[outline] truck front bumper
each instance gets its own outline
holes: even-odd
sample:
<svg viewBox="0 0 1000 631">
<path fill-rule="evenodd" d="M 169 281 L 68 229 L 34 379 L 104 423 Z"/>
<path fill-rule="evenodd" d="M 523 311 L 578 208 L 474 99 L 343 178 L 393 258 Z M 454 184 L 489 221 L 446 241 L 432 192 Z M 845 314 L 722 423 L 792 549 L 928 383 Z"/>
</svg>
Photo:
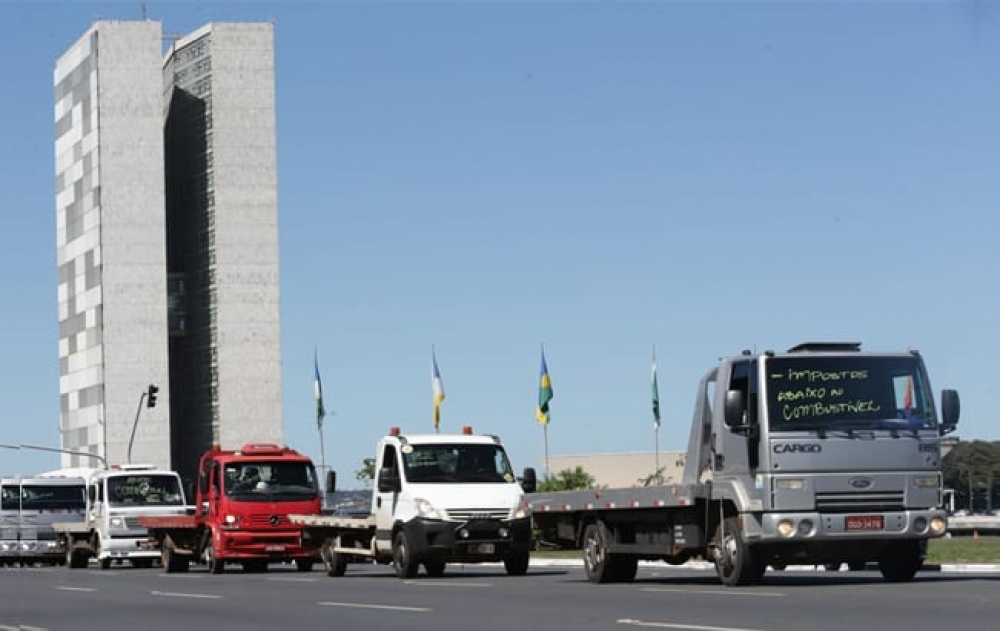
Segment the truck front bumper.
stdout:
<svg viewBox="0 0 1000 631">
<path fill-rule="evenodd" d="M 219 558 L 227 561 L 254 560 L 284 561 L 312 559 L 319 560 L 318 548 L 306 548 L 301 545 L 300 530 L 283 531 L 217 530 L 215 535 L 216 541 L 216 548 Z"/>
<path fill-rule="evenodd" d="M 403 528 L 415 557 L 419 559 L 438 556 L 453 562 L 480 562 L 501 561 L 512 552 L 530 550 L 531 536 L 531 518 L 508 520 L 474 520 L 466 522 L 452 522 L 417 518 L 404 524 Z"/>
<path fill-rule="evenodd" d="M 17 562 L 50 562 L 61 561 L 64 555 L 63 550 L 58 541 L 52 540 L 5 540 L 0 542 L 0 562 L 6 563 Z"/>
<path fill-rule="evenodd" d="M 748 541 L 773 543 L 787 542 L 847 540 L 928 539 L 943 536 L 947 529 L 947 515 L 943 510 L 925 509 L 884 512 L 860 512 L 847 514 L 841 513 L 795 512 L 767 513 L 748 520 L 749 515 L 744 515 L 744 526 Z"/>
<path fill-rule="evenodd" d="M 107 539 L 102 539 L 97 556 L 98 560 L 110 559 L 121 560 L 144 559 L 160 559 L 160 550 L 156 542 L 145 536 L 134 536 L 134 532 L 126 536 L 114 535 Z"/>
</svg>

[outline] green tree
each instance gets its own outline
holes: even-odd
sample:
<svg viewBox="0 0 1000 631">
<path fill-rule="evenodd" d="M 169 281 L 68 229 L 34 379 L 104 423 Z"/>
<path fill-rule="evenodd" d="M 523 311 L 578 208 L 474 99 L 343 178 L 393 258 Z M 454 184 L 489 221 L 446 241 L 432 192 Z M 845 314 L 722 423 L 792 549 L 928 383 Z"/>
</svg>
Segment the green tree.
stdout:
<svg viewBox="0 0 1000 631">
<path fill-rule="evenodd" d="M 637 481 L 641 486 L 646 487 L 655 486 L 664 484 L 666 480 L 664 475 L 665 467 L 661 467 L 654 472 L 646 476 L 641 478 Z"/>
<path fill-rule="evenodd" d="M 596 488 L 596 482 L 595 478 L 584 470 L 580 465 L 573 469 L 565 469 L 553 475 L 551 474 L 539 481 L 537 490 L 540 492 L 548 492 Z"/>
<path fill-rule="evenodd" d="M 997 495 L 993 493 L 997 481 L 1000 481 L 1000 442 L 974 441 L 958 442 L 942 460 L 941 464 L 944 486 L 955 490 L 956 507 L 977 511 L 988 510 L 1000 505 Z"/>
<path fill-rule="evenodd" d="M 375 458 L 365 458 L 362 462 L 362 468 L 355 472 L 356 479 L 363 482 L 366 488 L 369 486 L 374 479 L 375 475 Z"/>
</svg>

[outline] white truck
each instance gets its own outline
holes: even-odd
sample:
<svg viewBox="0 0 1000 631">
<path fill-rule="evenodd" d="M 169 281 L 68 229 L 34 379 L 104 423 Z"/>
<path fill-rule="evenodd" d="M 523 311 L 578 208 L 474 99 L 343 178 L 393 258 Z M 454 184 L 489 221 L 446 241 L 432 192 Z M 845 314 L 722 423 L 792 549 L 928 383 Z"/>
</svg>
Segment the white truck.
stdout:
<svg viewBox="0 0 1000 631">
<path fill-rule="evenodd" d="M 13 476 L 0 479 L 0 563 L 7 565 L 19 564 L 23 566 L 38 563 L 56 565 L 63 562 L 64 557 L 52 524 L 58 522 L 83 521 L 85 511 L 85 481 L 82 477 L 68 476 Z"/>
<path fill-rule="evenodd" d="M 771 568 L 800 564 L 859 569 L 874 561 L 887 582 L 909 582 L 922 565 L 928 539 L 944 536 L 949 521 L 942 506 L 941 436 L 956 430 L 960 409 L 958 392 L 945 388 L 937 408 L 924 362 L 918 352 L 862 352 L 860 342 L 799 344 L 785 352 L 746 352 L 723 359 L 703 376 L 698 390 L 682 482 L 652 487 L 543 492 L 528 496 L 539 539 L 581 549 L 586 573 L 593 583 L 633 581 L 639 560 L 660 560 L 679 565 L 696 556 L 713 561 L 720 581 L 731 587 L 755 583 Z"/>
<path fill-rule="evenodd" d="M 318 547 L 329 576 L 343 576 L 349 562 L 391 563 L 400 579 L 415 577 L 421 564 L 429 576 L 442 576 L 448 563 L 502 562 L 509 575 L 521 575 L 527 573 L 531 543 L 531 521 L 521 488 L 534 489 L 535 470 L 528 468 L 519 484 L 500 439 L 490 435 L 477 435 L 467 426 L 461 434 L 404 435 L 395 427 L 378 444 L 370 513 L 365 514 L 289 515 L 289 521 L 300 526 L 303 544 Z M 335 475 L 328 475 L 328 492 L 334 491 Z"/>
<path fill-rule="evenodd" d="M 101 570 L 109 568 L 113 562 L 129 561 L 134 567 L 149 568 L 162 554 L 138 520 L 142 516 L 187 514 L 192 511 L 186 504 L 180 477 L 176 472 L 156 468 L 151 465 L 138 465 L 128 464 L 105 469 L 89 469 L 81 471 L 87 481 L 85 517 L 82 521 L 57 522 L 53 524 L 67 567 L 74 569 L 87 567 L 90 558 L 95 558 Z"/>
</svg>

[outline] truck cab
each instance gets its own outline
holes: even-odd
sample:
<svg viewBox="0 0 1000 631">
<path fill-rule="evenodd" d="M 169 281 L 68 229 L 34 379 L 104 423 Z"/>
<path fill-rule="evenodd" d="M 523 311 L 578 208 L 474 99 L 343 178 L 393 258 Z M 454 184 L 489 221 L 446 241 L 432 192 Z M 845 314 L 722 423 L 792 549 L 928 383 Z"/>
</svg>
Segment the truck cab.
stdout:
<svg viewBox="0 0 1000 631">
<path fill-rule="evenodd" d="M 855 570 L 874 560 L 889 581 L 909 580 L 920 567 L 927 538 L 944 536 L 948 515 L 942 509 L 941 436 L 956 429 L 959 412 L 958 392 L 944 389 L 939 413 L 920 353 L 863 353 L 858 343 L 806 343 L 782 353 L 764 352 L 725 359 L 702 379 L 689 452 L 701 455 L 688 460 L 685 482 L 710 481 L 713 503 L 718 509 L 715 561 L 723 581 L 740 584 L 757 579 L 767 565 L 777 568 L 792 564 L 848 565 Z"/>
<path fill-rule="evenodd" d="M 250 443 L 235 451 L 216 448 L 205 453 L 200 460 L 196 509 L 202 539 L 195 548 L 212 573 L 221 573 L 226 563 L 239 561 L 247 571 L 263 571 L 271 561 L 294 561 L 300 571 L 309 571 L 317 557 L 316 551 L 303 548 L 300 543 L 300 528 L 287 520 L 290 513 L 317 514 L 321 513 L 321 498 L 314 465 L 310 459 L 292 449 L 273 444 Z"/>
<path fill-rule="evenodd" d="M 442 575 L 448 562 L 468 562 L 503 561 L 508 574 L 524 574 L 528 567 L 531 538 L 530 513 L 501 441 L 495 436 L 474 434 L 467 426 L 461 434 L 404 435 L 395 427 L 378 444 L 371 512 L 375 523 L 375 553 L 378 560 L 391 561 L 400 577 L 414 577 L 422 563 L 429 575 Z"/>
<path fill-rule="evenodd" d="M 82 522 L 85 514 L 85 479 L 75 476 L 46 476 L 24 477 L 18 476 L 0 479 L 0 563 L 7 565 L 43 563 L 55 565 L 63 562 L 64 556 L 53 527 L 56 522 Z"/>
</svg>

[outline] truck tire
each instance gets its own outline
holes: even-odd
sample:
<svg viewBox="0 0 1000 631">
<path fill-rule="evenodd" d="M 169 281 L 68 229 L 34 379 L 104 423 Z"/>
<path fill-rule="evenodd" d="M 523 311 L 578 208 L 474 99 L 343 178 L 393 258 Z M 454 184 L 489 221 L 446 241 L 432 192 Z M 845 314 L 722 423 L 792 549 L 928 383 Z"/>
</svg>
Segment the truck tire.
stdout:
<svg viewBox="0 0 1000 631">
<path fill-rule="evenodd" d="M 763 576 L 766 566 L 756 562 L 753 558 L 750 547 L 745 540 L 735 517 L 727 517 L 719 527 L 715 539 L 715 547 L 713 551 L 713 559 L 717 576 L 724 585 L 732 587 L 749 585 L 755 583 Z"/>
<path fill-rule="evenodd" d="M 187 572 L 189 568 L 189 562 L 187 557 L 179 554 L 171 547 L 164 545 L 161 551 L 161 563 L 166 573 Z"/>
<path fill-rule="evenodd" d="M 910 582 L 923 564 L 922 554 L 919 541 L 912 540 L 910 541 L 894 541 L 885 546 L 879 558 L 878 565 L 885 581 L 890 582 Z"/>
<path fill-rule="evenodd" d="M 219 559 L 210 538 L 203 552 L 203 557 L 210 574 L 222 574 L 225 569 L 225 562 Z"/>
<path fill-rule="evenodd" d="M 516 548 L 509 553 L 503 560 L 504 567 L 508 575 L 513 576 L 520 576 L 526 574 L 528 570 L 530 562 L 530 548 Z"/>
<path fill-rule="evenodd" d="M 295 563 L 297 571 L 302 572 L 311 572 L 313 568 L 314 564 L 314 560 L 310 559 L 296 559 Z"/>
<path fill-rule="evenodd" d="M 334 551 L 335 541 L 329 538 L 323 545 L 321 549 L 321 557 L 326 569 L 327 575 L 331 577 L 340 577 L 344 575 L 346 571 L 347 561 L 345 555 Z"/>
<path fill-rule="evenodd" d="M 419 563 L 415 560 L 409 540 L 404 530 L 399 530 L 396 534 L 393 541 L 393 556 L 392 563 L 398 577 L 406 579 L 412 578 L 416 576 L 419 568 Z"/>
<path fill-rule="evenodd" d="M 630 582 L 635 578 L 637 567 L 637 558 L 609 553 L 604 524 L 594 523 L 587 526 L 584 532 L 583 549 L 584 565 L 588 579 L 593 583 Z"/>
<path fill-rule="evenodd" d="M 69 569 L 83 569 L 87 567 L 88 563 L 88 554 L 86 550 L 75 547 L 72 543 L 67 545 L 66 556 L 66 564 Z"/>
<path fill-rule="evenodd" d="M 445 573 L 446 565 L 446 561 L 441 558 L 434 557 L 425 560 L 424 563 L 425 570 L 428 576 L 437 578 L 442 577 Z"/>
</svg>

